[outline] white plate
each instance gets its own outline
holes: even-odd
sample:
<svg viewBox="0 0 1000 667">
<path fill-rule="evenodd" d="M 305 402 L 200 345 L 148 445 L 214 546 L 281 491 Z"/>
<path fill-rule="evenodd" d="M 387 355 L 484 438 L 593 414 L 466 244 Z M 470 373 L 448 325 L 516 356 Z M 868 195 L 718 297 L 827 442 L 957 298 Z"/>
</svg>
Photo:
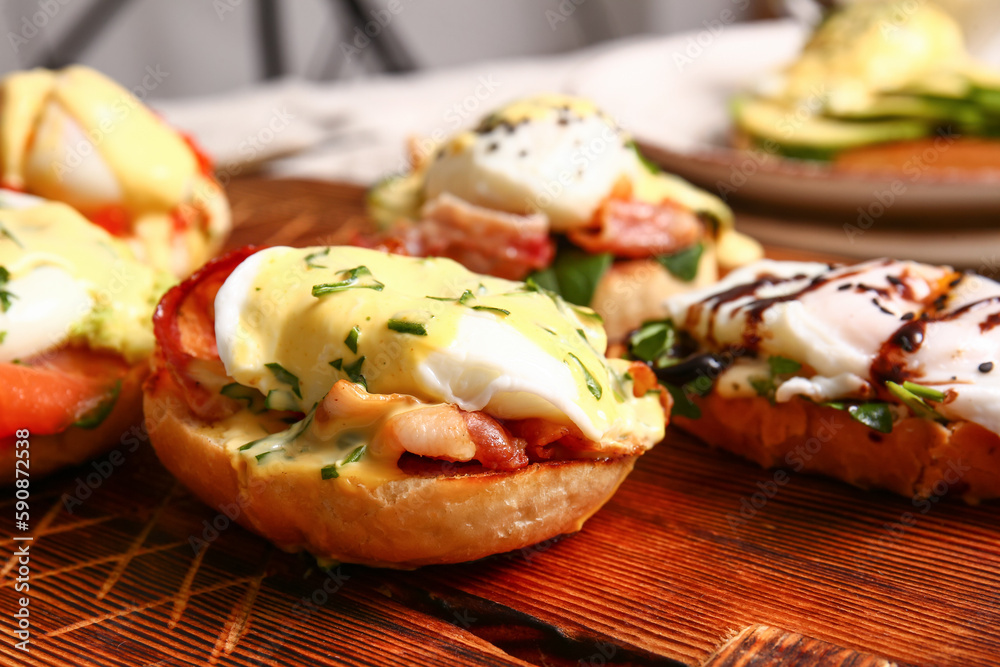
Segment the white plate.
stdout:
<svg viewBox="0 0 1000 667">
<path fill-rule="evenodd" d="M 699 32 L 641 41 L 594 57 L 573 74 L 572 92 L 595 100 L 637 138 L 650 158 L 674 172 L 729 200 L 793 209 L 860 218 L 862 212 L 875 213 L 873 220 L 888 221 L 915 217 L 940 221 L 942 216 L 1000 214 L 1000 170 L 987 172 L 907 173 L 888 171 L 839 171 L 824 163 L 785 159 L 765 161 L 728 147 L 730 99 L 795 58 L 807 33 L 804 28 L 790 21 L 768 21 L 748 24 L 708 27 Z"/>
</svg>

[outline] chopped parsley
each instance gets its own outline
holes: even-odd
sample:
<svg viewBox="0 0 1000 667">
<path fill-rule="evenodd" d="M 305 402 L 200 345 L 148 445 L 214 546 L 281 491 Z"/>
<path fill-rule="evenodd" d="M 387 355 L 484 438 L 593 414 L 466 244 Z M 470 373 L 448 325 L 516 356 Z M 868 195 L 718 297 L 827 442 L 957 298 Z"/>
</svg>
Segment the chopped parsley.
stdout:
<svg viewBox="0 0 1000 667">
<path fill-rule="evenodd" d="M 0 266 L 0 312 L 7 312 L 11 304 L 11 299 L 18 297 L 5 289 L 5 285 L 8 283 L 10 276 L 8 270 L 4 267 Z"/>
<path fill-rule="evenodd" d="M 7 333 L 7 331 L 0 331 L 0 344 L 2 344 L 5 340 Z"/>
<path fill-rule="evenodd" d="M 14 243 L 19 247 L 24 248 L 23 244 L 8 230 L 4 223 L 0 222 L 0 238 L 6 238 L 10 240 Z"/>
<path fill-rule="evenodd" d="M 901 385 L 888 380 L 885 385 L 892 394 L 909 408 L 916 416 L 942 422 L 947 421 L 944 417 L 937 413 L 934 408 L 927 403 L 925 399 L 937 401 L 943 400 L 945 394 L 924 386 L 909 382 L 905 382 Z"/>
<path fill-rule="evenodd" d="M 841 410 L 846 410 L 851 418 L 881 433 L 891 433 L 893 425 L 893 416 L 889 404 L 883 402 L 876 401 L 857 404 L 849 404 L 842 402 L 829 402 L 822 405 Z"/>
<path fill-rule="evenodd" d="M 122 381 L 118 380 L 108 395 L 93 409 L 78 420 L 72 425 L 88 430 L 96 428 L 102 424 L 114 408 L 116 404 L 120 394 L 122 386 Z"/>
<path fill-rule="evenodd" d="M 389 319 L 387 325 L 390 330 L 409 335 L 426 336 L 427 332 L 425 325 L 421 323 L 397 319 Z"/>
<path fill-rule="evenodd" d="M 352 353 L 356 354 L 358 350 L 358 340 L 360 332 L 359 326 L 354 326 L 345 339 L 345 343 Z"/>
<path fill-rule="evenodd" d="M 359 384 L 367 391 L 367 383 L 365 378 L 361 373 L 362 366 L 365 361 L 365 356 L 361 356 L 356 361 L 351 364 L 344 366 L 343 370 L 350 381 Z"/>
<path fill-rule="evenodd" d="M 374 279 L 370 271 L 367 267 L 362 265 L 349 270 L 341 271 L 340 274 L 347 276 L 338 282 L 318 284 L 313 286 L 311 292 L 314 297 L 319 297 L 328 294 L 343 291 L 350 289 L 372 289 L 376 291 L 383 291 L 384 284 Z M 363 280 L 367 277 L 370 280 Z"/>
<path fill-rule="evenodd" d="M 555 258 L 549 268 L 533 273 L 529 278 L 535 287 L 540 287 L 552 293 L 557 294 L 570 303 L 582 306 L 589 306 L 600 281 L 613 262 L 613 257 L 611 253 L 590 254 L 576 248 L 564 247 L 559 249 Z"/>
<path fill-rule="evenodd" d="M 755 377 L 749 379 L 749 383 L 759 396 L 766 398 L 773 404 L 775 391 L 781 376 L 791 375 L 801 370 L 801 364 L 793 360 L 779 356 L 772 356 L 768 358 L 769 376 L 765 378 Z"/>
<path fill-rule="evenodd" d="M 342 369 L 343 362 L 343 358 L 339 358 L 329 362 L 329 365 L 338 370 Z"/>
<path fill-rule="evenodd" d="M 332 464 L 321 468 L 321 478 L 325 480 L 339 477 L 339 467 L 359 461 L 366 452 L 367 445 L 361 445 L 355 449 L 339 464 Z"/>
<path fill-rule="evenodd" d="M 472 310 L 491 312 L 504 316 L 510 315 L 510 311 L 505 309 L 494 307 L 479 305 L 475 306 L 472 306 Z"/>
<path fill-rule="evenodd" d="M 307 255 L 305 258 L 307 269 L 320 269 L 329 268 L 324 265 L 316 263 L 317 258 L 328 256 L 331 248 L 327 247 L 324 250 L 315 252 Z"/>
<path fill-rule="evenodd" d="M 279 364 L 277 362 L 265 364 L 265 367 L 269 369 L 278 381 L 291 386 L 293 392 L 298 398 L 302 398 L 299 379 L 297 376 L 288 371 Z"/>
<path fill-rule="evenodd" d="M 596 399 L 600 400 L 603 394 L 603 391 L 601 386 L 593 375 L 589 371 L 580 359 L 574 353 L 569 353 L 569 357 L 575 361 L 582 370 L 587 388 Z"/>
</svg>

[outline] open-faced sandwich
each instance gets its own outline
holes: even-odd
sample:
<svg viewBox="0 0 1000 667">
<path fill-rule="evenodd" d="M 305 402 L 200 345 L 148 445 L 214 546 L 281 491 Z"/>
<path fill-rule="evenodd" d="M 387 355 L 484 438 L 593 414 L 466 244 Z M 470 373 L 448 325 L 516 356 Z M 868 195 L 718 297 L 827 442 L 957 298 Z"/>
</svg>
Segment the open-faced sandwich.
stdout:
<svg viewBox="0 0 1000 667">
<path fill-rule="evenodd" d="M 38 69 L 8 74 L 0 83 L 0 186 L 70 204 L 97 225 L 129 244 L 139 258 L 180 277 L 190 273 L 218 251 L 231 225 L 227 199 L 212 174 L 211 163 L 189 138 L 171 128 L 141 103 L 133 94 L 97 72 L 79 65 L 57 71 Z"/>
<path fill-rule="evenodd" d="M 933 166 L 981 168 L 1000 165 L 1000 73 L 977 62 L 966 52 L 961 26 L 947 13 L 929 1 L 896 0 L 846 3 L 828 15 L 805 45 L 798 59 L 779 75 L 761 85 L 756 94 L 739 99 L 734 103 L 737 144 L 791 157 L 834 161 L 844 165 L 904 168 L 926 149 L 933 149 Z M 940 150 L 942 140 L 948 141 L 948 151 Z"/>
<path fill-rule="evenodd" d="M 15 480 L 15 465 L 34 478 L 67 465 L 81 462 L 117 444 L 124 430 L 141 419 L 141 382 L 148 373 L 148 358 L 153 349 L 152 316 L 156 304 L 170 283 L 170 276 L 140 263 L 127 246 L 62 203 L 34 204 L 35 198 L 8 193 L 0 197 L 0 484 Z M 14 443 L 27 440 L 30 452 Z"/>
<path fill-rule="evenodd" d="M 205 501 L 217 507 L 239 505 L 238 521 L 288 550 L 306 549 L 320 558 L 390 567 L 465 561 L 521 547 L 576 529 L 610 497 L 638 458 L 664 436 L 664 412 L 670 400 L 645 364 L 603 358 L 607 337 L 593 311 L 570 305 L 538 285 L 476 275 L 448 259 L 402 257 L 357 247 L 244 249 L 214 261 L 165 295 L 153 320 L 158 345 L 144 403 L 152 443 L 165 466 Z"/>
<path fill-rule="evenodd" d="M 632 337 L 632 355 L 649 361 L 676 399 L 673 422 L 710 444 L 740 454 L 766 467 L 783 466 L 830 475 L 862 487 L 881 487 L 909 496 L 932 496 L 949 489 L 972 501 L 1000 496 L 1000 402 L 997 389 L 1000 369 L 1000 283 L 945 267 L 891 260 L 877 260 L 852 266 L 763 261 L 738 269 L 711 288 L 675 297 L 666 304 L 672 320 L 647 325 Z"/>
<path fill-rule="evenodd" d="M 726 269 L 761 257 L 760 245 L 734 231 L 732 213 L 721 200 L 670 174 L 663 173 L 642 157 L 628 135 L 590 101 L 563 95 L 544 95 L 512 102 L 485 117 L 475 129 L 459 132 L 430 153 L 413 152 L 411 172 L 379 183 L 369 192 L 369 213 L 383 228 L 382 247 L 413 255 L 447 256 L 478 272 L 513 279 L 531 278 L 575 304 L 590 306 L 604 318 L 609 339 L 618 340 L 646 319 L 662 317 L 662 299 L 670 294 L 716 281 L 720 264 Z"/>
</svg>

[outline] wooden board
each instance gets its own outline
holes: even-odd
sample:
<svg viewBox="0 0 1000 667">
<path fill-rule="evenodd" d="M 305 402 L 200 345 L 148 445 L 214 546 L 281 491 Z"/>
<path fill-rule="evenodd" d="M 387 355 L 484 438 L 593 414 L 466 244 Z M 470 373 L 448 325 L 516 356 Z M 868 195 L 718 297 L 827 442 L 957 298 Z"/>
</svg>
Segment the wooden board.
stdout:
<svg viewBox="0 0 1000 667">
<path fill-rule="evenodd" d="M 779 487 L 771 473 L 670 431 L 667 441 L 642 458 L 613 500 L 576 535 L 470 564 L 396 573 L 345 566 L 324 573 L 307 556 L 284 554 L 192 497 L 161 468 L 139 430 L 124 435 L 118 453 L 31 485 L 31 525 L 30 560 L 30 653 L 14 650 L 13 615 L 19 604 L 13 489 L 4 489 L 0 503 L 0 663 L 23 665 L 311 665 L 315 664 L 400 665 L 704 665 L 708 667 L 810 665 L 1000 665 L 1000 505 L 969 507 L 945 498 L 922 513 L 911 501 L 797 473 Z M 231 243 L 337 243 L 364 227 L 361 193 L 357 188 L 301 181 L 243 180 L 230 185 L 237 227 Z M 794 256 L 774 247 L 773 256 Z"/>
</svg>

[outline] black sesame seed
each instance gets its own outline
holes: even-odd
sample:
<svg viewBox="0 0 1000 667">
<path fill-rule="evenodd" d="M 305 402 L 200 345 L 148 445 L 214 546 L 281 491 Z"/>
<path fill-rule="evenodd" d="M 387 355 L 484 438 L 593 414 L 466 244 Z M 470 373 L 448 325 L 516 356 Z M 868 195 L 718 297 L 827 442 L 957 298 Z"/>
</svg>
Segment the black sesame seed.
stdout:
<svg viewBox="0 0 1000 667">
<path fill-rule="evenodd" d="M 872 298 L 871 300 L 874 305 L 882 312 L 889 315 L 894 315 L 894 313 L 882 306 L 876 298 Z"/>
<path fill-rule="evenodd" d="M 897 277 L 889 275 L 890 276 L 886 276 L 887 281 L 891 284 L 895 286 L 899 286 L 903 284 L 901 279 Z"/>
<path fill-rule="evenodd" d="M 497 150 L 499 146 L 497 142 L 493 142 L 487 146 L 487 152 L 493 152 Z"/>
<path fill-rule="evenodd" d="M 900 319 L 906 321 L 912 320 L 915 316 L 914 312 L 909 312 L 902 315 Z"/>
<path fill-rule="evenodd" d="M 993 362 L 984 362 L 978 366 L 979 372 L 984 373 L 988 373 L 992 370 L 994 366 Z"/>
<path fill-rule="evenodd" d="M 954 279 L 950 282 L 949 281 L 948 285 L 949 288 L 953 288 L 957 286 L 964 279 L 965 275 L 964 274 Z"/>
<path fill-rule="evenodd" d="M 850 283 L 844 283 L 837 288 L 838 291 L 842 291 L 850 289 L 853 285 Z"/>
</svg>

